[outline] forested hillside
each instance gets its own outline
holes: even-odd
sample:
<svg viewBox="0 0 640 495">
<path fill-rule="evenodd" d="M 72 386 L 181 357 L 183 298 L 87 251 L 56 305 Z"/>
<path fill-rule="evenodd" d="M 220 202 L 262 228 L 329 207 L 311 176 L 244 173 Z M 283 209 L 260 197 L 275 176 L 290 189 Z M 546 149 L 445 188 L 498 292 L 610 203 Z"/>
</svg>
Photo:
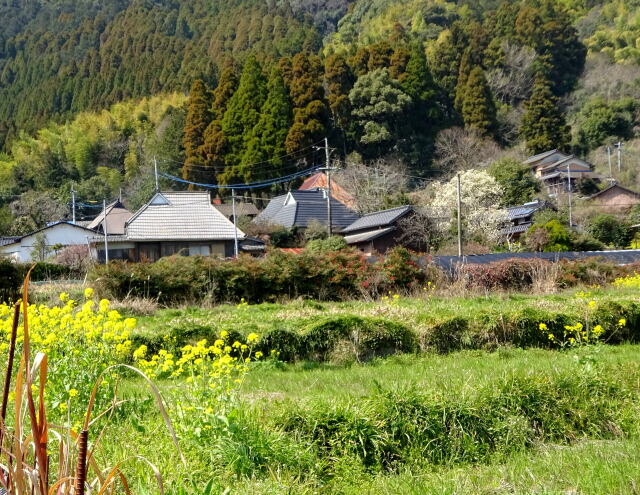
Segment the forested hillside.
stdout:
<svg viewBox="0 0 640 495">
<path fill-rule="evenodd" d="M 322 140 L 328 136 L 336 158 L 352 161 L 395 160 L 417 175 L 432 177 L 467 166 L 486 166 L 505 154 L 520 155 L 560 147 L 602 164 L 602 146 L 619 139 L 632 140 L 640 123 L 640 1 L 602 0 L 447 1 L 443 0 L 234 0 L 32 1 L 16 0 L 1 3 L 0 48 L 0 140 L 6 154 L 0 155 L 0 235 L 25 231 L 44 222 L 46 214 L 34 212 L 46 204 L 49 219 L 66 213 L 72 182 L 83 202 L 121 194 L 135 208 L 153 188 L 152 168 L 155 160 L 160 170 L 190 181 L 227 184 L 262 180 L 323 162 Z M 630 166 L 619 178 L 633 187 L 638 179 Z M 11 221 L 21 215 L 23 225 Z"/>
</svg>

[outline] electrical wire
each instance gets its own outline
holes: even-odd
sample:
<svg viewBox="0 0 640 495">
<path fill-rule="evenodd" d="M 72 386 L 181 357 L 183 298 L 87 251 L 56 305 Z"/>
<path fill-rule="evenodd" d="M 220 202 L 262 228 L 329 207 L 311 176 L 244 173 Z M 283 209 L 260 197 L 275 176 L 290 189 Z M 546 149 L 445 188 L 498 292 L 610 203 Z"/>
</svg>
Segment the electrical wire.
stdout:
<svg viewBox="0 0 640 495">
<path fill-rule="evenodd" d="M 300 177 L 306 176 L 318 170 L 321 166 L 314 166 L 314 167 L 286 176 L 276 178 L 265 181 L 261 181 L 252 183 L 236 184 L 223 185 L 215 184 L 206 184 L 189 181 L 164 173 L 159 173 L 160 176 L 175 182 L 187 184 L 205 188 L 208 189 L 255 189 L 291 181 Z"/>
</svg>

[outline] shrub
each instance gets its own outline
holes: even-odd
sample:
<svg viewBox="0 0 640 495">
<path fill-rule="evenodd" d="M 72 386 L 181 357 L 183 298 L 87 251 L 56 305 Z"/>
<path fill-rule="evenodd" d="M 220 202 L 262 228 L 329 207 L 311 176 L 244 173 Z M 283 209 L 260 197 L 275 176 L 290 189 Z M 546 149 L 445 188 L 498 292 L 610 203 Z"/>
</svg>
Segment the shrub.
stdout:
<svg viewBox="0 0 640 495">
<path fill-rule="evenodd" d="M 286 362 L 294 362 L 303 352 L 301 348 L 301 337 L 296 333 L 291 331 L 280 329 L 275 329 L 265 334 L 261 339 L 258 346 L 258 350 L 262 351 L 266 355 L 274 350 L 280 360 Z"/>
<path fill-rule="evenodd" d="M 593 237 L 604 244 L 619 248 L 623 248 L 627 246 L 631 240 L 632 234 L 628 223 L 610 214 L 600 214 L 589 220 L 587 229 Z"/>
<path fill-rule="evenodd" d="M 551 262 L 539 259 L 523 259 L 515 258 L 488 264 L 475 264 L 465 265 L 462 269 L 461 275 L 466 279 L 467 283 L 470 287 L 486 290 L 522 290 L 531 287 L 538 273 L 544 270 L 550 266 Z"/>
<path fill-rule="evenodd" d="M 9 302 L 16 301 L 19 296 L 19 292 L 21 284 L 23 278 L 20 274 L 15 264 L 6 259 L 0 258 L 0 302 Z"/>
<path fill-rule="evenodd" d="M 347 248 L 347 244 L 343 237 L 339 236 L 333 236 L 329 238 L 315 238 L 307 243 L 306 248 L 309 252 L 315 253 L 331 251 L 336 251 Z"/>
<path fill-rule="evenodd" d="M 311 324 L 304 330 L 300 343 L 301 357 L 322 361 L 329 360 L 335 357 L 334 352 L 347 349 L 353 359 L 360 361 L 402 352 L 414 352 L 417 348 L 417 338 L 413 331 L 401 324 L 380 318 L 367 318 L 349 315 L 327 318 Z"/>
</svg>

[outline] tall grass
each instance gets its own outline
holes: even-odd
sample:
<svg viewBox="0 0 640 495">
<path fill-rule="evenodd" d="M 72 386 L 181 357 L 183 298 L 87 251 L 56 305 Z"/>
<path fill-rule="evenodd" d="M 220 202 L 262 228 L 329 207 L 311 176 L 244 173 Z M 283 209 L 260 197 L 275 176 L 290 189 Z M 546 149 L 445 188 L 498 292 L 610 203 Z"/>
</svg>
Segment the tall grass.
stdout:
<svg viewBox="0 0 640 495">
<path fill-rule="evenodd" d="M 134 461 L 143 462 L 152 470 L 157 481 L 157 493 L 165 493 L 160 471 L 144 457 L 134 455 L 106 469 L 99 466 L 94 455 L 102 440 L 110 440 L 103 437 L 104 430 L 96 430 L 95 419 L 110 415 L 118 404 L 117 396 L 114 396 L 113 404 L 94 418 L 93 407 L 98 387 L 102 382 L 104 374 L 118 367 L 124 367 L 142 377 L 149 385 L 157 401 L 158 406 L 173 437 L 176 453 L 185 462 L 158 389 L 142 372 L 130 366 L 119 365 L 106 370 L 96 380 L 85 415 L 84 424 L 78 433 L 71 428 L 49 423 L 45 397 L 47 382 L 48 363 L 46 354 L 39 352 L 32 359 L 30 344 L 28 311 L 30 270 L 24 279 L 21 302 L 15 305 L 0 414 L 0 485 L 7 493 L 18 495 L 69 495 L 131 493 L 124 471 L 125 464 Z M 14 365 L 18 338 L 21 329 L 22 345 L 17 371 Z M 11 418 L 6 417 L 12 403 Z M 20 328 L 20 316 L 22 312 L 22 324 Z"/>
</svg>

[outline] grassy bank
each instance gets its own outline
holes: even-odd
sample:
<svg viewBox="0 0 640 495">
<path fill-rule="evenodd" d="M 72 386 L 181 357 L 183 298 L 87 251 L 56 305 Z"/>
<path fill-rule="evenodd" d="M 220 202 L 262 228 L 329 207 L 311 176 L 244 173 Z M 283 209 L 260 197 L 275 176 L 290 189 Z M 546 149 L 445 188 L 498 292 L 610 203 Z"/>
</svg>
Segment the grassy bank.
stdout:
<svg viewBox="0 0 640 495">
<path fill-rule="evenodd" d="M 132 403 L 113 428 L 118 437 L 103 443 L 103 456 L 120 459 L 135 450 L 160 466 L 174 488 L 168 493 L 196 495 L 209 480 L 216 493 L 230 487 L 232 493 L 452 493 L 558 493 L 573 489 L 580 493 L 634 493 L 633 477 L 640 460 L 636 450 L 640 428 L 640 382 L 639 345 L 589 347 L 567 351 L 505 349 L 497 352 L 465 351 L 446 355 L 400 356 L 347 366 L 316 364 L 274 365 L 266 362 L 254 367 L 240 389 L 241 407 L 229 416 L 230 428 L 212 437 L 180 439 L 189 461 L 188 472 L 168 459 L 175 458 L 158 415 L 138 382 L 128 382 L 127 393 Z M 151 486 L 150 473 L 142 470 L 134 476 L 139 494 Z M 185 479 L 194 482 L 191 489 L 178 488 Z M 180 387 L 180 383 L 160 382 L 162 388 Z"/>
<path fill-rule="evenodd" d="M 406 298 L 391 294 L 380 300 L 368 302 L 357 301 L 334 303 L 299 300 L 284 304 L 257 304 L 221 305 L 209 309 L 191 308 L 158 310 L 153 315 L 139 317 L 139 328 L 135 336 L 137 343 L 143 343 L 154 349 L 173 343 L 177 346 L 203 338 L 213 341 L 222 330 L 232 331 L 243 337 L 254 331 L 262 336 L 264 351 L 279 350 L 281 360 L 290 361 L 316 360 L 342 363 L 363 360 L 390 354 L 420 351 L 447 352 L 466 349 L 493 350 L 502 346 L 531 347 L 555 347 L 548 337 L 549 332 L 562 338 L 566 326 L 581 322 L 585 325 L 602 325 L 605 330 L 604 339 L 607 343 L 635 342 L 640 340 L 640 307 L 635 289 L 598 288 L 587 291 L 575 290 L 549 295 L 502 294 L 471 297 L 445 297 L 429 292 L 418 298 Z M 616 326 L 620 319 L 627 321 L 624 330 Z M 548 332 L 539 331 L 540 322 L 548 326 Z"/>
</svg>

